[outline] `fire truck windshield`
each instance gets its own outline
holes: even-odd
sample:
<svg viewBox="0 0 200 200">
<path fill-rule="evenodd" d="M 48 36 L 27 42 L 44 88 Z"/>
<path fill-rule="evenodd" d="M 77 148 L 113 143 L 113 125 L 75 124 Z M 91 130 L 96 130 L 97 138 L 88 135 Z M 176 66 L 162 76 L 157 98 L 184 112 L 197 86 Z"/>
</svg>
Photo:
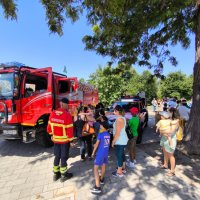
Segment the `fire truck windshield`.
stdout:
<svg viewBox="0 0 200 200">
<path fill-rule="evenodd" d="M 15 86 L 16 88 L 14 81 L 14 73 L 4 73 L 0 74 L 0 99 L 5 99 L 13 97 L 13 91 Z"/>
</svg>

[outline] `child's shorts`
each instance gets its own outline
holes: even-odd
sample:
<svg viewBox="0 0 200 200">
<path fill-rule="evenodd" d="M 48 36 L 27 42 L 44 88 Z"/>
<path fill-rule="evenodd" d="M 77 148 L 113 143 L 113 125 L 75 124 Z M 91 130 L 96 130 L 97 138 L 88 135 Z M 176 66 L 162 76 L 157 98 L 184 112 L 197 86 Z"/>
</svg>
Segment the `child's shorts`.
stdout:
<svg viewBox="0 0 200 200">
<path fill-rule="evenodd" d="M 104 164 L 108 164 L 108 156 L 104 156 L 100 155 L 99 156 L 97 155 L 95 159 L 94 164 L 98 166 L 102 166 Z"/>
</svg>

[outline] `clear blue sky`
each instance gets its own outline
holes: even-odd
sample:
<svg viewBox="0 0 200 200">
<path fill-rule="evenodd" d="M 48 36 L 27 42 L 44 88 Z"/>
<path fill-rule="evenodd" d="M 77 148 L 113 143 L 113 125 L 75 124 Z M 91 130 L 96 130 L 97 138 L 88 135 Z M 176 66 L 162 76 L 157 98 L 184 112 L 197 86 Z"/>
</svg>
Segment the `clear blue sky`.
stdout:
<svg viewBox="0 0 200 200">
<path fill-rule="evenodd" d="M 80 79 L 82 77 L 87 80 L 90 74 L 96 71 L 99 65 L 104 66 L 105 67 L 110 58 L 97 55 L 92 51 L 85 51 L 82 39 L 85 34 L 91 33 L 91 27 L 87 25 L 86 21 L 83 16 L 77 23 L 73 24 L 68 20 L 65 24 L 63 30 L 65 34 L 61 37 L 55 34 L 50 34 L 46 20 L 45 11 L 39 1 L 17 1 L 18 5 L 18 21 L 13 21 L 4 19 L 2 10 L 0 7 L 0 42 L 1 46 L 0 51 L 0 63 L 15 61 L 23 63 L 29 66 L 39 68 L 52 66 L 54 71 L 62 73 L 64 66 L 67 66 L 68 76 L 76 76 Z M 184 51 L 180 46 L 171 49 L 173 54 L 177 57 L 179 63 L 177 67 L 167 66 L 164 70 L 164 74 L 180 70 L 184 73 L 188 75 L 192 74 L 195 56 L 194 49 L 194 36 L 191 35 L 192 42 L 190 48 Z M 133 67 L 140 73 L 148 68 L 142 67 Z"/>
</svg>

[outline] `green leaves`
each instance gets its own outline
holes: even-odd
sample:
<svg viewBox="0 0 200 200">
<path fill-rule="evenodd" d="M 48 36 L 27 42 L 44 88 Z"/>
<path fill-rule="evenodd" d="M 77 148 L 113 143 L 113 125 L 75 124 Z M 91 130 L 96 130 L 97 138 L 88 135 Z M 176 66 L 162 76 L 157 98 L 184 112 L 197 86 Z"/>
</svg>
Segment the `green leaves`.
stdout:
<svg viewBox="0 0 200 200">
<path fill-rule="evenodd" d="M 0 4 L 2 7 L 4 11 L 4 14 L 5 18 L 8 18 L 6 19 L 11 18 L 12 20 L 15 19 L 16 21 L 17 17 L 17 13 L 16 15 L 17 9 L 17 4 L 13 1 L 15 0 L 0 0 Z"/>
<path fill-rule="evenodd" d="M 61 35 L 63 34 L 63 26 L 67 19 L 69 19 L 73 22 L 77 21 L 84 10 L 86 14 L 88 22 L 92 25 L 93 35 L 86 35 L 83 40 L 86 50 L 94 50 L 98 54 L 105 56 L 110 56 L 112 61 L 118 61 L 118 63 L 126 63 L 130 65 L 137 63 L 140 66 L 145 66 L 149 68 L 154 68 L 156 75 L 161 76 L 165 61 L 169 61 L 174 67 L 178 63 L 174 55 L 172 55 L 168 48 L 171 45 L 181 44 L 183 48 L 187 48 L 190 44 L 190 34 L 195 32 L 195 28 L 197 24 L 195 1 L 191 0 L 152 0 L 136 0 L 132 1 L 122 0 L 97 1 L 87 0 L 40 0 L 46 11 L 46 17 L 49 28 L 51 32 Z M 5 17 L 11 17 L 12 19 L 16 19 L 16 5 L 14 0 L 0 0 L 0 4 L 3 8 L 5 13 Z M 151 61 L 156 60 L 154 63 Z"/>
<path fill-rule="evenodd" d="M 157 93 L 157 79 L 153 77 L 151 73 L 149 71 L 145 71 L 142 75 L 139 75 L 135 70 L 135 69 L 130 66 L 123 63 L 113 68 L 111 66 L 103 67 L 105 68 L 99 67 L 96 71 L 96 72 L 90 75 L 89 83 L 93 84 L 94 85 L 98 88 L 99 92 L 100 101 L 104 103 L 106 105 L 111 105 L 112 102 L 115 101 L 121 97 L 121 95 L 135 95 L 140 91 L 144 91 L 146 94 L 147 99 L 151 99 L 152 96 L 157 96 L 156 91 Z"/>
<path fill-rule="evenodd" d="M 179 71 L 179 72 L 170 73 L 165 79 L 161 81 L 161 92 L 162 96 L 175 97 L 176 97 L 179 99 L 183 97 L 187 99 L 190 99 L 192 95 L 192 89 L 193 77 L 191 76 L 187 77 L 186 75 Z"/>
<path fill-rule="evenodd" d="M 62 35 L 63 33 L 63 26 L 66 21 L 67 18 L 71 19 L 72 22 L 74 22 L 78 20 L 79 18 L 79 16 L 82 12 L 82 3 L 80 4 L 79 5 L 80 1 L 76 0 L 77 1 L 65 0 L 51 0 L 53 1 L 45 0 L 40 0 L 44 7 L 46 11 L 46 15 L 47 21 L 50 31 L 54 33 L 59 33 L 57 34 Z"/>
</svg>

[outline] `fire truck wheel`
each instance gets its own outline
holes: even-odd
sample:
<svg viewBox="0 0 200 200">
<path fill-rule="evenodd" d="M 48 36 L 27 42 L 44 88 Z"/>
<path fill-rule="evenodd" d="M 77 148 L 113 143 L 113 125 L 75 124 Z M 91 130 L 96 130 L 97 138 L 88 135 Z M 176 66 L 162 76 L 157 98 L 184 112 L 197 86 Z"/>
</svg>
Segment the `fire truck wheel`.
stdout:
<svg viewBox="0 0 200 200">
<path fill-rule="evenodd" d="M 45 147 L 49 147 L 53 146 L 53 141 L 52 143 L 51 138 L 49 134 L 47 133 L 46 128 L 47 127 L 41 127 L 37 129 L 36 134 L 36 140 L 38 144 L 43 146 Z"/>
</svg>

